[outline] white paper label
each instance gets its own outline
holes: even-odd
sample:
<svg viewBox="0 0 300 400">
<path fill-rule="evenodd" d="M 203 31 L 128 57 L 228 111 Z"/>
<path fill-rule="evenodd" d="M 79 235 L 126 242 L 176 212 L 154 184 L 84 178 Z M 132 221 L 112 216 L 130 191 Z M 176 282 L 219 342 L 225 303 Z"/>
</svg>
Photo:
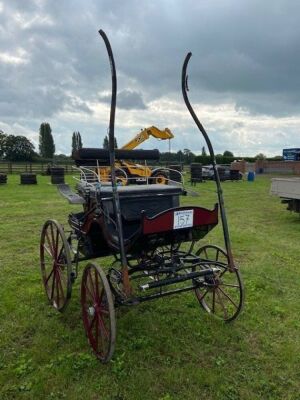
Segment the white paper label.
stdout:
<svg viewBox="0 0 300 400">
<path fill-rule="evenodd" d="M 193 225 L 193 216 L 194 210 L 183 210 L 179 211 L 174 211 L 174 216 L 173 229 L 180 229 L 190 227 L 194 226 Z"/>
</svg>

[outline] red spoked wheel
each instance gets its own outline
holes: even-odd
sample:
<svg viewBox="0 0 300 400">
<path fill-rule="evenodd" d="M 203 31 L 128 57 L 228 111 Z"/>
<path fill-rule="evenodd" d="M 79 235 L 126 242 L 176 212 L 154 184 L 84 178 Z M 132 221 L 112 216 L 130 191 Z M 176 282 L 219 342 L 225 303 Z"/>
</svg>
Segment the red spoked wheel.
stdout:
<svg viewBox="0 0 300 400">
<path fill-rule="evenodd" d="M 199 302 L 205 311 L 226 322 L 230 322 L 237 318 L 242 309 L 244 301 L 244 290 L 241 276 L 239 270 L 235 267 L 233 271 L 230 270 L 228 264 L 228 256 L 224 249 L 214 245 L 206 245 L 198 250 L 195 254 L 200 257 L 203 268 L 217 268 L 220 270 L 214 273 L 214 276 L 206 277 L 204 285 L 194 290 Z"/>
<path fill-rule="evenodd" d="M 47 296 L 51 304 L 59 311 L 63 311 L 66 307 L 71 296 L 72 285 L 71 274 L 72 267 L 70 251 L 70 247 L 63 229 L 61 225 L 56 220 L 48 220 L 44 225 L 41 233 L 40 250 L 40 263 L 43 282 Z"/>
<path fill-rule="evenodd" d="M 81 288 L 81 298 L 83 322 L 88 340 L 96 356 L 104 363 L 108 362 L 112 357 L 114 351 L 116 336 L 116 328 L 114 304 L 110 287 L 104 271 L 98 266 L 90 262 L 85 268 L 83 274 Z"/>
</svg>

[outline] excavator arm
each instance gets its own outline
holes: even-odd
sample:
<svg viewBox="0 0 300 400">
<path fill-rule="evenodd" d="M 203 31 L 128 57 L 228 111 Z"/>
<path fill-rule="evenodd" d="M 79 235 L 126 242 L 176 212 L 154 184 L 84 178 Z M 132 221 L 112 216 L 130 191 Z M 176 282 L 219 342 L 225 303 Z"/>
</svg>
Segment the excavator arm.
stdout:
<svg viewBox="0 0 300 400">
<path fill-rule="evenodd" d="M 145 141 L 151 136 L 161 140 L 172 139 L 174 136 L 171 131 L 167 128 L 166 127 L 163 131 L 154 126 L 151 126 L 151 127 L 141 130 L 141 132 L 136 135 L 133 139 L 123 146 L 122 145 L 121 149 L 131 150 L 135 148 Z"/>
</svg>

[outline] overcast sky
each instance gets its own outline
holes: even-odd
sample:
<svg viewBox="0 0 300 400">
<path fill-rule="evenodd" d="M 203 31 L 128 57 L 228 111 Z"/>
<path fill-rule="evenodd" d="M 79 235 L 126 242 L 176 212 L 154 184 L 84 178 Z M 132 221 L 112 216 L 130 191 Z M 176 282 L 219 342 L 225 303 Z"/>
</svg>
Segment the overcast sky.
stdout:
<svg viewBox="0 0 300 400">
<path fill-rule="evenodd" d="M 262 152 L 268 155 L 279 155 L 285 147 L 300 147 L 300 0 L 222 0 L 218 1 L 164 0 L 155 1 L 125 0 L 0 0 L 0 129 L 6 133 L 26 135 L 38 148 L 38 132 L 41 122 L 50 122 L 57 153 L 70 154 L 72 131 L 80 131 L 84 147 L 100 147 L 108 128 L 111 82 L 109 64 L 104 44 L 97 31 L 102 28 L 109 38 L 114 52 L 118 79 L 118 93 L 115 131 L 119 146 L 125 143 L 143 128 L 154 125 L 162 129 L 168 127 L 175 135 L 171 145 L 173 151 L 186 148 L 199 153 L 204 143 L 186 108 L 181 95 L 181 70 L 183 61 L 188 51 L 194 53 L 189 65 L 190 99 L 200 119 L 210 136 L 217 154 L 229 149 L 236 155 L 255 155 Z M 168 144 L 150 139 L 142 148 L 158 148 L 162 151 L 168 151 Z"/>
</svg>

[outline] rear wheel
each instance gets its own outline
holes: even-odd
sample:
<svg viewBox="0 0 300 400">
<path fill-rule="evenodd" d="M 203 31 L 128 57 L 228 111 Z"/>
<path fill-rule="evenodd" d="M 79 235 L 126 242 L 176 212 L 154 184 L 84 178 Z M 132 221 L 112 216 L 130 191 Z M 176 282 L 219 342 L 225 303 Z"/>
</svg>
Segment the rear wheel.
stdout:
<svg viewBox="0 0 300 400">
<path fill-rule="evenodd" d="M 40 261 L 42 277 L 45 290 L 50 303 L 59 311 L 63 311 L 66 307 L 71 296 L 72 284 L 71 274 L 72 266 L 70 252 L 70 247 L 63 229 L 61 225 L 56 220 L 48 220 L 44 225 L 42 231 L 40 245 Z"/>
<path fill-rule="evenodd" d="M 116 330 L 115 313 L 113 299 L 110 287 L 104 271 L 98 266 L 92 263 L 89 263 L 84 270 L 82 279 L 81 290 L 81 299 L 83 323 L 89 343 L 97 357 L 104 363 L 109 361 L 112 357 L 114 351 L 116 336 Z"/>
<path fill-rule="evenodd" d="M 227 253 L 220 247 L 212 245 L 206 245 L 198 250 L 195 254 L 201 258 L 203 268 L 210 268 L 214 267 L 220 269 L 212 276 L 208 276 L 205 280 L 204 285 L 194 290 L 198 300 L 203 309 L 219 319 L 229 322 L 237 318 L 242 309 L 244 300 L 244 290 L 241 276 L 239 270 L 235 267 L 233 271 L 229 269 Z"/>
</svg>

